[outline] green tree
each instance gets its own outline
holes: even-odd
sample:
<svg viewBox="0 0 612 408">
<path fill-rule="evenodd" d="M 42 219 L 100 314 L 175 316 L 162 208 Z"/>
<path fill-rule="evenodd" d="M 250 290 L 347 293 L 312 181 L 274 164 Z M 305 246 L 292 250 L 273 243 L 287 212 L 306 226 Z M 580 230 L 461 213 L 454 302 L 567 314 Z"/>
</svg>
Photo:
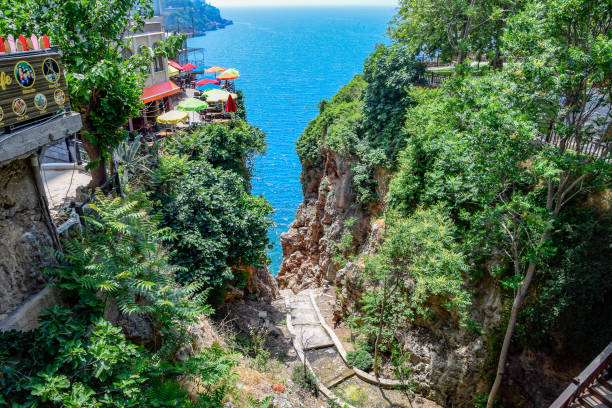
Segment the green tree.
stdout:
<svg viewBox="0 0 612 408">
<path fill-rule="evenodd" d="M 168 242 L 174 251 L 170 260 L 186 269 L 178 274 L 181 282 L 201 282 L 216 289 L 218 295 L 227 283 L 243 281 L 247 266 L 263 267 L 267 262 L 268 230 L 272 223 L 270 216 L 272 208 L 263 197 L 251 196 L 250 191 L 250 170 L 254 155 L 264 151 L 265 143 L 264 134 L 259 129 L 240 120 L 226 124 L 203 125 L 190 134 L 183 134 L 166 143 L 161 150 L 158 165 L 153 175 L 153 197 L 159 204 L 159 209 L 164 215 L 164 224 L 176 231 L 175 238 Z"/>
<path fill-rule="evenodd" d="M 395 159 L 395 154 L 401 149 L 403 140 L 402 133 L 403 118 L 406 110 L 413 102 L 408 92 L 411 86 L 418 81 L 424 70 L 424 65 L 416 60 L 414 52 L 407 47 L 395 44 L 391 46 L 378 45 L 375 50 L 364 63 L 363 78 L 367 83 L 363 96 L 364 130 L 371 142 L 372 147 L 382 148 L 390 162 Z"/>
<path fill-rule="evenodd" d="M 510 72 L 514 94 L 532 118 L 540 124 L 540 140 L 551 147 L 543 147 L 533 169 L 546 188 L 545 208 L 553 221 L 558 219 L 563 209 L 576 195 L 611 184 L 612 174 L 609 162 L 611 145 L 605 139 L 610 116 L 609 110 L 602 115 L 599 108 L 610 103 L 612 68 L 612 36 L 610 32 L 610 3 L 589 0 L 550 0 L 542 2 L 532 2 L 511 22 L 504 39 L 512 60 Z M 521 261 L 525 271 L 524 277 L 517 290 L 500 355 L 496 378 L 490 391 L 487 407 L 492 407 L 501 383 L 510 343 L 519 312 L 539 264 L 539 258 L 532 256 Z M 551 222 L 544 229 L 536 245 L 545 248 L 553 231 Z"/>
<path fill-rule="evenodd" d="M 170 55 L 176 51 L 181 39 L 177 37 L 171 37 L 155 50 L 143 49 L 128 59 L 123 59 L 122 52 L 128 46 L 129 34 L 139 31 L 142 27 L 145 19 L 153 16 L 150 0 L 111 0 L 102 2 L 95 0 L 24 0 L 24 2 L 11 3 L 10 9 L 3 13 L 10 19 L 2 24 L 15 30 L 27 30 L 48 34 L 53 44 L 60 49 L 72 104 L 81 115 L 83 122 L 81 139 L 91 161 L 92 182 L 94 187 L 102 185 L 106 180 L 106 163 L 110 158 L 111 152 L 126 136 L 123 127 L 131 117 L 137 116 L 143 107 L 140 98 L 144 78 L 153 55 Z"/>
<path fill-rule="evenodd" d="M 439 206 L 425 209 L 417 209 L 412 216 L 406 218 L 395 213 L 387 214 L 384 240 L 377 254 L 366 259 L 364 277 L 365 281 L 370 283 L 364 291 L 361 303 L 364 316 L 356 321 L 360 331 L 374 342 L 374 374 L 378 375 L 379 362 L 381 350 L 388 351 L 397 346 L 396 328 L 405 326 L 411 322 L 415 316 L 431 318 L 431 313 L 426 306 L 431 297 L 438 296 L 444 299 L 443 306 L 446 310 L 456 316 L 458 323 L 464 324 L 467 319 L 467 308 L 470 303 L 470 296 L 466 289 L 462 275 L 468 268 L 463 255 L 456 244 L 454 236 L 455 228 L 446 211 Z"/>
<path fill-rule="evenodd" d="M 391 35 L 395 40 L 412 48 L 430 55 L 440 54 L 443 59 L 450 59 L 456 56 L 460 65 L 469 53 L 479 54 L 489 51 L 493 51 L 491 58 L 494 66 L 501 67 L 500 39 L 506 19 L 517 11 L 521 4 L 522 0 L 452 0 L 448 1 L 438 0 L 401 0 L 400 8 L 389 31 Z"/>
</svg>

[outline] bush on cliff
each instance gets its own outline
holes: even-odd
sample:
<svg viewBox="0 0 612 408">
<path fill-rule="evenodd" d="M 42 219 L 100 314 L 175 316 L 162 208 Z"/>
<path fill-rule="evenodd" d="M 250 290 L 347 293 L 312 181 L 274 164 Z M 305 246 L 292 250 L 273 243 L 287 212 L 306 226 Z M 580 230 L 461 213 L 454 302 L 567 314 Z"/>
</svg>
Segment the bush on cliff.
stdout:
<svg viewBox="0 0 612 408">
<path fill-rule="evenodd" d="M 296 149 L 302 163 L 321 164 L 322 151 L 323 147 L 352 160 L 353 185 L 358 201 L 365 206 L 383 197 L 377 197 L 374 170 L 378 167 L 393 168 L 397 154 L 404 147 L 407 134 L 403 128 L 405 110 L 414 103 L 409 91 L 412 85 L 418 81 L 424 70 L 424 65 L 416 60 L 414 54 L 408 48 L 396 45 L 392 46 L 379 45 L 365 62 L 363 75 L 356 76 L 333 97 L 331 101 L 322 101 L 319 105 L 320 113 L 308 126 L 298 141 Z"/>
<path fill-rule="evenodd" d="M 223 286 L 230 282 L 238 282 L 243 278 L 239 272 L 241 268 L 248 266 L 263 266 L 267 264 L 268 230 L 272 223 L 270 216 L 273 210 L 264 198 L 250 195 L 250 172 L 253 155 L 265 149 L 264 133 L 243 121 L 235 121 L 229 125 L 217 124 L 203 126 L 191 133 L 168 142 L 161 150 L 158 165 L 153 176 L 154 192 L 152 196 L 163 214 L 163 224 L 175 230 L 175 236 L 167 242 L 172 250 L 171 261 L 183 268 L 177 275 L 181 282 L 200 282 L 221 294 Z"/>
</svg>

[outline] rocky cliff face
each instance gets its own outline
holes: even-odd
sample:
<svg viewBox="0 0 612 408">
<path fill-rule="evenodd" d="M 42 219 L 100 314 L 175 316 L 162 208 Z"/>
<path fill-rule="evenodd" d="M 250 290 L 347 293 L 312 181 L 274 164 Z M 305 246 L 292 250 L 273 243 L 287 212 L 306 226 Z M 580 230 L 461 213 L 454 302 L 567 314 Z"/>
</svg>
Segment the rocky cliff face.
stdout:
<svg viewBox="0 0 612 408">
<path fill-rule="evenodd" d="M 349 229 L 353 237 L 351 248 L 354 253 L 358 252 L 370 231 L 370 217 L 356 204 L 352 184 L 352 177 L 350 171 L 351 160 L 343 157 L 324 148 L 322 164 L 317 166 L 310 163 L 304 163 L 301 175 L 304 200 L 298 209 L 296 217 L 288 232 L 281 235 L 281 242 L 283 250 L 283 262 L 277 278 L 280 288 L 291 288 L 295 292 L 303 289 L 322 286 L 326 282 L 333 283 L 340 266 L 332 260 L 338 252 L 338 245 L 343 234 Z M 346 223 L 349 219 L 354 221 L 348 228 Z"/>
</svg>

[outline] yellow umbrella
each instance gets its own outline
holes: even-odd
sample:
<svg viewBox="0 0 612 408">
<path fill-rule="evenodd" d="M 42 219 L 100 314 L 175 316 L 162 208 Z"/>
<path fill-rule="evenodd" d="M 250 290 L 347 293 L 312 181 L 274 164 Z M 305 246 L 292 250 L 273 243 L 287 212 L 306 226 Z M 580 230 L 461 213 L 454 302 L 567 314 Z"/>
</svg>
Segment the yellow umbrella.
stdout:
<svg viewBox="0 0 612 408">
<path fill-rule="evenodd" d="M 179 70 L 175 68 L 170 65 L 168 65 L 168 72 L 170 77 L 173 77 L 179 74 Z"/>
<path fill-rule="evenodd" d="M 234 99 L 238 98 L 236 94 L 232 94 L 229 92 L 225 90 L 219 89 L 212 89 L 214 90 L 206 91 L 205 93 L 206 97 L 206 101 L 209 103 L 215 103 L 220 101 L 224 102 L 228 100 L 229 95 L 231 95 L 233 99 Z"/>
<path fill-rule="evenodd" d="M 185 122 L 188 117 L 188 112 L 175 110 L 172 110 L 161 115 L 156 118 L 158 123 L 167 124 L 175 124 L 181 122 Z"/>
</svg>

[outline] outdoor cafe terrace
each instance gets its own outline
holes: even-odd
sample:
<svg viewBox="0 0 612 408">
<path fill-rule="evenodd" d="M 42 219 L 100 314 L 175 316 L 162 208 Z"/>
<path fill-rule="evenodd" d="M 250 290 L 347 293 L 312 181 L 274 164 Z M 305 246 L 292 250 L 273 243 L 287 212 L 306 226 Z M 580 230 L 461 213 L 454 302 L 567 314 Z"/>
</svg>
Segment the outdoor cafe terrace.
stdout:
<svg viewBox="0 0 612 408">
<path fill-rule="evenodd" d="M 169 91 L 181 96 L 178 103 L 173 109 L 163 109 L 161 113 L 154 106 L 155 112 L 147 112 L 150 108 L 145 109 L 144 116 L 155 117 L 155 124 L 150 123 L 141 129 L 141 133 L 145 141 L 150 144 L 157 140 L 171 135 L 177 131 L 202 124 L 224 122 L 228 122 L 236 115 L 237 109 L 236 103 L 238 96 L 235 92 L 234 80 L 241 75 L 236 69 L 226 69 L 222 67 L 197 67 L 192 64 L 180 65 L 174 61 L 169 61 L 169 72 L 173 78 L 171 84 L 176 86 L 176 90 Z M 142 99 L 146 102 L 150 89 L 145 89 Z"/>
</svg>

